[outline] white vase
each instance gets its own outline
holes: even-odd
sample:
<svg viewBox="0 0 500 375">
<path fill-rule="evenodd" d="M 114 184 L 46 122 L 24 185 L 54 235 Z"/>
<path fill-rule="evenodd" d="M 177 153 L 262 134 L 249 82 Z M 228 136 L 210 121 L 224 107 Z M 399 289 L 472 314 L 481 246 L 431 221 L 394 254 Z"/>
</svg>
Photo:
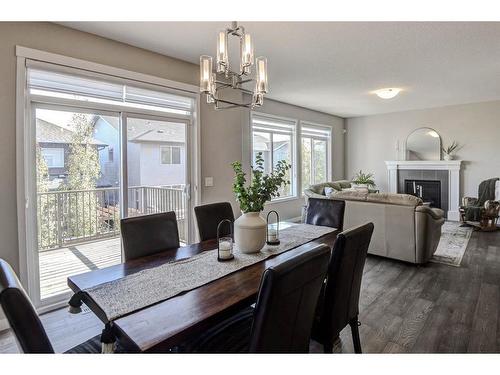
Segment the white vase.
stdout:
<svg viewBox="0 0 500 375">
<path fill-rule="evenodd" d="M 255 253 L 261 250 L 265 244 L 266 236 L 266 221 L 260 216 L 260 212 L 247 212 L 249 213 L 244 213 L 234 222 L 234 238 L 236 247 L 243 253 Z"/>
<path fill-rule="evenodd" d="M 449 161 L 453 159 L 453 155 L 448 154 L 444 153 L 443 159 L 446 161 Z"/>
</svg>

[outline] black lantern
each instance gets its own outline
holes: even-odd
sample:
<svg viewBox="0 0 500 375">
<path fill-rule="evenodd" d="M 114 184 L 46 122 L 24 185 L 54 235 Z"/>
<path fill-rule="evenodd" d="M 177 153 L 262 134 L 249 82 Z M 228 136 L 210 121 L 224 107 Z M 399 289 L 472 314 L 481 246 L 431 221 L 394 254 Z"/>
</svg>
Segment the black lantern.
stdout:
<svg viewBox="0 0 500 375">
<path fill-rule="evenodd" d="M 232 221 L 228 219 L 223 219 L 218 225 L 217 229 L 218 261 L 228 261 L 234 259 L 233 250 L 233 225 Z M 221 237 L 220 234 L 221 227 L 227 223 L 230 228 L 230 235 Z"/>
<path fill-rule="evenodd" d="M 266 218 L 267 224 L 266 239 L 266 243 L 269 245 L 278 245 L 280 244 L 279 235 L 279 221 L 280 221 L 278 212 L 273 210 L 268 213 Z M 272 213 L 274 213 L 276 217 L 276 226 L 275 228 L 271 227 L 270 229 L 270 223 L 269 218 Z"/>
</svg>

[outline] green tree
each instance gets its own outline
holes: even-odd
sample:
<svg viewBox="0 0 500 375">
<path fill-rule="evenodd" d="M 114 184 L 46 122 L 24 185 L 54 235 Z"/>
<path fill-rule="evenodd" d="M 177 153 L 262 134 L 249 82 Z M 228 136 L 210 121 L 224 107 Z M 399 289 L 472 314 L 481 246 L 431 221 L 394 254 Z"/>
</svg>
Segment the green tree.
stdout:
<svg viewBox="0 0 500 375">
<path fill-rule="evenodd" d="M 47 163 L 43 157 L 38 143 L 36 146 L 36 181 L 38 202 L 37 203 L 38 245 L 39 249 L 47 249 L 54 246 L 57 242 L 56 221 L 54 220 L 55 212 L 55 196 L 52 194 L 48 194 L 49 188 L 49 176 Z"/>
<path fill-rule="evenodd" d="M 70 125 L 74 131 L 69 149 L 69 155 L 67 165 L 68 171 L 68 175 L 66 183 L 66 190 L 71 191 L 66 194 L 66 203 L 71 207 L 65 227 L 67 232 L 66 236 L 74 239 L 84 237 L 93 236 L 99 231 L 98 212 L 98 203 L 97 193 L 90 191 L 96 188 L 96 184 L 100 174 L 100 168 L 98 151 L 96 145 L 92 143 L 94 128 L 94 123 L 90 117 L 85 114 L 75 113 L 72 117 Z"/>
</svg>

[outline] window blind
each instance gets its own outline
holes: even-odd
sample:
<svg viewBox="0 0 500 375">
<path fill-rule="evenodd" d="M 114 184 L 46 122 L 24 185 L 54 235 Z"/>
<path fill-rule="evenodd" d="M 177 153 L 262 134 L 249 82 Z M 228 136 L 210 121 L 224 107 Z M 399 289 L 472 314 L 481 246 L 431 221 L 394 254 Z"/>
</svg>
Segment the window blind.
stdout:
<svg viewBox="0 0 500 375">
<path fill-rule="evenodd" d="M 87 101 L 103 102 L 111 104 L 134 107 L 145 106 L 165 112 L 168 111 L 186 114 L 192 113 L 194 104 L 193 99 L 187 96 L 178 95 L 158 90 L 147 89 L 133 85 L 118 83 L 112 80 L 108 81 L 81 75 L 64 73 L 48 70 L 44 70 L 36 68 L 28 68 L 28 86 L 30 93 L 47 96 L 60 97 L 76 100 Z"/>
<path fill-rule="evenodd" d="M 329 140 L 331 136 L 331 128 L 314 125 L 306 124 L 302 123 L 301 126 L 301 133 L 302 137 L 309 137 L 317 139 Z"/>
<path fill-rule="evenodd" d="M 252 114 L 252 127 L 254 131 L 276 132 L 286 134 L 293 134 L 296 124 L 294 120 L 281 119 L 272 117 L 264 116 L 256 114 Z"/>
</svg>

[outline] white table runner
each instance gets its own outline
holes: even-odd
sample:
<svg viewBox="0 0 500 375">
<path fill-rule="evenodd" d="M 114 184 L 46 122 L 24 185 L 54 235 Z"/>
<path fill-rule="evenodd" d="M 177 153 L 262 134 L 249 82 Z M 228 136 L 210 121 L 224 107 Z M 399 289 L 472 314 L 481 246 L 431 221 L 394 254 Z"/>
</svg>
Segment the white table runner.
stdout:
<svg viewBox="0 0 500 375">
<path fill-rule="evenodd" d="M 234 252 L 235 260 L 224 262 L 217 261 L 217 250 L 211 250 L 203 252 L 192 257 L 137 272 L 137 273 L 84 290 L 102 309 L 110 321 L 125 315 L 191 290 L 273 256 L 297 247 L 336 230 L 334 228 L 304 224 L 297 224 L 280 231 L 280 246 L 266 246 L 259 252 L 255 254 L 243 254 L 235 247 Z"/>
</svg>

